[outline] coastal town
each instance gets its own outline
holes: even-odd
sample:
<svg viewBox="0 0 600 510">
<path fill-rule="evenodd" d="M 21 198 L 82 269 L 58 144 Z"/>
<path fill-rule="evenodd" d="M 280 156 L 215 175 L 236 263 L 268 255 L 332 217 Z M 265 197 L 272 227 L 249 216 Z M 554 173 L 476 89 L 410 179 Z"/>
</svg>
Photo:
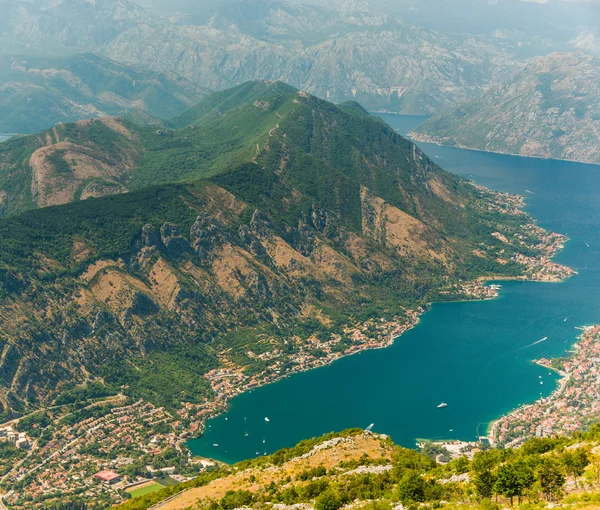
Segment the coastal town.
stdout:
<svg viewBox="0 0 600 510">
<path fill-rule="evenodd" d="M 110 504 L 117 503 L 139 494 L 159 490 L 163 486 L 184 481 L 216 465 L 208 460 L 192 458 L 184 443 L 189 439 L 202 433 L 206 420 L 223 412 L 231 399 L 243 392 L 278 380 L 291 374 L 326 365 L 342 357 L 369 349 L 378 349 L 391 345 L 394 339 L 417 324 L 424 309 L 418 308 L 390 321 L 374 320 L 344 329 L 343 333 L 322 341 L 314 337 L 302 343 L 294 354 L 286 355 L 279 349 L 258 355 L 248 351 L 248 357 L 257 357 L 268 363 L 268 369 L 252 376 L 245 375 L 241 367 L 226 367 L 210 371 L 205 375 L 216 397 L 200 405 L 183 401 L 178 411 L 169 411 L 140 399 L 134 401 L 122 395 L 96 402 L 74 412 L 68 406 L 34 414 L 38 417 L 28 433 L 19 431 L 26 418 L 15 421 L 0 432 L 0 442 L 4 430 L 11 430 L 10 440 L 16 437 L 26 455 L 12 465 L 0 479 L 0 486 L 6 491 L 2 499 L 5 505 L 15 509 L 43 508 L 46 501 L 61 497 L 80 497 Z"/>
<path fill-rule="evenodd" d="M 544 358 L 536 360 L 536 364 L 555 371 L 561 376 L 558 387 L 551 395 L 517 409 L 492 424 L 489 433 L 490 444 L 515 447 L 532 437 L 544 437 L 567 434 L 583 428 L 600 419 L 600 326 L 582 327 L 583 332 L 574 346 L 572 356 L 551 360 Z"/>
</svg>

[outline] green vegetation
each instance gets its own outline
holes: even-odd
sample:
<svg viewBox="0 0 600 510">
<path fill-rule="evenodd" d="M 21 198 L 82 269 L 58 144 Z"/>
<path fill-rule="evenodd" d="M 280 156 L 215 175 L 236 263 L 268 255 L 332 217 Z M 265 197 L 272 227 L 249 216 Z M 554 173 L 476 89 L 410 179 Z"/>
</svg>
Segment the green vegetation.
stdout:
<svg viewBox="0 0 600 510">
<path fill-rule="evenodd" d="M 129 492 L 132 498 L 135 498 L 161 490 L 164 486 L 159 483 L 154 483 L 147 485 L 138 489 L 133 490 Z"/>
</svg>

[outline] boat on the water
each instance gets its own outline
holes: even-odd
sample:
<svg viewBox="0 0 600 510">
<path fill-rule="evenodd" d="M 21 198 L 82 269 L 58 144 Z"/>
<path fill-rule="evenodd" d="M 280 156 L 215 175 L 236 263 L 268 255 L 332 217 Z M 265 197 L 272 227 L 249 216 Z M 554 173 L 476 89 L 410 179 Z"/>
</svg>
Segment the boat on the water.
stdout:
<svg viewBox="0 0 600 510">
<path fill-rule="evenodd" d="M 269 422 L 270 421 L 268 417 L 265 417 L 265 422 Z"/>
<path fill-rule="evenodd" d="M 444 402 L 440 403 L 437 407 L 438 408 L 444 408 L 448 406 L 448 404 Z"/>
<path fill-rule="evenodd" d="M 213 447 L 217 447 L 220 445 L 218 443 L 214 443 L 213 446 Z"/>
</svg>

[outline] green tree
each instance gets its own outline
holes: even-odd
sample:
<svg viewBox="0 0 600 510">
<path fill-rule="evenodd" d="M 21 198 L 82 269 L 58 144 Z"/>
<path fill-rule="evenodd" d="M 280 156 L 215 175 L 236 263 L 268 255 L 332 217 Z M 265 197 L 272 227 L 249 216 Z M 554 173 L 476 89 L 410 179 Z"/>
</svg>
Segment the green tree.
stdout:
<svg viewBox="0 0 600 510">
<path fill-rule="evenodd" d="M 468 472 L 469 468 L 469 461 L 465 456 L 461 456 L 453 462 L 453 466 L 457 474 L 462 474 Z"/>
<path fill-rule="evenodd" d="M 494 484 L 494 488 L 495 492 L 509 498 L 512 506 L 514 497 L 517 496 L 519 504 L 524 491 L 532 486 L 535 480 L 532 468 L 529 463 L 520 460 L 515 462 L 502 465 L 498 468 L 497 478 Z"/>
<path fill-rule="evenodd" d="M 584 447 L 580 447 L 573 450 L 566 450 L 561 457 L 561 461 L 565 468 L 565 470 L 569 476 L 573 477 L 575 480 L 582 475 L 589 464 L 588 452 Z"/>
<path fill-rule="evenodd" d="M 535 474 L 541 490 L 545 497 L 548 501 L 555 500 L 559 498 L 562 492 L 562 488 L 565 482 L 565 478 L 560 466 L 556 460 L 549 458 L 544 458 L 537 468 Z"/>
<path fill-rule="evenodd" d="M 425 501 L 426 481 L 415 471 L 410 470 L 404 473 L 398 484 L 398 497 L 403 503 L 408 502 L 421 502 Z"/>
<path fill-rule="evenodd" d="M 500 452 L 494 448 L 486 451 L 476 453 L 473 460 L 472 465 L 474 473 L 474 483 L 477 494 L 482 498 L 489 498 L 493 495 L 494 489 L 494 485 L 496 481 L 496 476 L 494 472 L 495 467 L 499 464 L 501 459 Z"/>
<path fill-rule="evenodd" d="M 482 498 L 491 498 L 494 492 L 494 487 L 496 480 L 496 475 L 492 471 L 486 470 L 481 472 L 476 472 L 474 478 L 474 483 L 475 489 L 478 495 Z"/>
<path fill-rule="evenodd" d="M 341 507 L 343 503 L 341 499 L 337 494 L 337 493 L 330 489 L 329 489 L 324 492 L 318 496 L 315 502 L 315 510 L 337 510 Z"/>
<path fill-rule="evenodd" d="M 221 507 L 225 510 L 231 510 L 242 507 L 247 506 L 251 504 L 253 500 L 253 496 L 251 492 L 242 490 L 237 491 L 229 490 L 224 496 L 221 501 Z"/>
</svg>

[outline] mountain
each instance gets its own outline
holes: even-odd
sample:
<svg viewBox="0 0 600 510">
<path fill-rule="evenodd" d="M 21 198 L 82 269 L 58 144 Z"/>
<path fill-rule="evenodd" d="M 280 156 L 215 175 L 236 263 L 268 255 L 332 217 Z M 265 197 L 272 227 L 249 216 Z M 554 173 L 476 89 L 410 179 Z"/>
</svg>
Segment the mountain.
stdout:
<svg viewBox="0 0 600 510">
<path fill-rule="evenodd" d="M 109 42 L 125 30 L 139 23 L 151 21 L 152 17 L 134 2 L 125 0 L 0 0 L 0 11 L 2 15 L 0 22 L 0 52 L 7 54 L 35 54 L 52 55 L 70 53 L 74 51 L 95 50 Z"/>
<path fill-rule="evenodd" d="M 207 93 L 176 75 L 164 75 L 132 68 L 93 54 L 78 54 L 69 57 L 57 58 L 0 56 L 0 132 L 11 133 L 35 133 L 61 122 L 72 122 L 83 119 L 102 116 L 128 115 L 141 120 L 147 117 L 169 118 L 181 114 Z"/>
<path fill-rule="evenodd" d="M 205 26 L 142 24 L 123 32 L 103 50 L 110 58 L 143 64 L 154 70 L 174 72 L 205 88 L 222 89 L 247 80 L 264 79 L 280 80 L 335 102 L 356 100 L 370 110 L 386 110 L 411 114 L 429 114 L 477 94 L 492 83 L 509 77 L 519 66 L 518 60 L 500 44 L 481 37 L 444 35 L 409 25 L 398 18 L 372 15 L 368 13 L 349 13 L 272 1 L 247 0 L 236 6 L 220 10 Z"/>
<path fill-rule="evenodd" d="M 523 65 L 517 55 L 518 45 L 509 40 L 482 36 L 443 34 L 414 26 L 398 17 L 372 13 L 360 2 L 342 2 L 328 6 L 302 5 L 282 0 L 243 0 L 198 6 L 185 4 L 184 12 L 174 12 L 175 5 L 163 15 L 148 11 L 124 0 L 60 0 L 17 0 L 1 10 L 8 15 L 0 23 L 0 53 L 53 55 L 85 51 L 99 52 L 115 61 L 144 66 L 157 72 L 176 73 L 198 86 L 213 90 L 226 89 L 249 80 L 280 80 L 335 102 L 357 100 L 370 110 L 382 110 L 412 114 L 431 114 L 477 94 L 496 82 L 507 78 Z"/>
<path fill-rule="evenodd" d="M 1 145 L 3 200 L 6 214 L 44 206 L 0 220 L 0 400 L 5 414 L 51 404 L 57 396 L 91 380 L 170 408 L 215 397 L 204 374 L 215 367 L 236 368 L 248 376 L 269 374 L 269 363 L 250 353 L 286 352 L 292 367 L 293 353 L 310 338 L 325 340 L 339 334 L 341 353 L 357 342 L 344 336 L 344 326 L 382 318 L 404 324 L 409 310 L 433 300 L 453 298 L 464 281 L 485 274 L 525 274 L 527 267 L 510 259 L 519 252 L 532 257 L 546 249 L 538 231 L 520 227 L 529 220 L 505 197 L 492 194 L 440 169 L 412 144 L 355 103 L 337 106 L 278 82 L 253 82 L 209 96 L 167 128 L 144 128 L 113 117 L 62 125 L 39 135 L 16 138 Z M 501 236 L 522 235 L 523 244 L 504 243 Z M 382 325 L 370 326 L 377 336 Z"/>
<path fill-rule="evenodd" d="M 493 88 L 474 99 L 434 116 L 415 129 L 411 135 L 417 140 L 480 150 L 537 157 L 561 159 L 600 164 L 600 147 L 597 142 L 600 137 L 600 59 L 581 53 L 555 53 L 545 57 L 537 58 L 511 80 Z"/>
</svg>

